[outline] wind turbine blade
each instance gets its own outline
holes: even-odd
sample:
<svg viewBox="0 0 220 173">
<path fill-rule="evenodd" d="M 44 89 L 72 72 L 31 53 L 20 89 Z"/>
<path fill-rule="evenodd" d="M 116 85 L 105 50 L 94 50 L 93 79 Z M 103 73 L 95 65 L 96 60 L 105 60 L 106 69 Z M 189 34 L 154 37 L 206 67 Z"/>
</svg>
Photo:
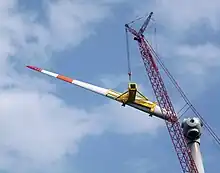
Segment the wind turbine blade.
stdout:
<svg viewBox="0 0 220 173">
<path fill-rule="evenodd" d="M 119 102 L 123 103 L 122 101 L 117 99 L 119 97 L 124 93 L 117 92 L 113 90 L 100 87 L 85 82 L 70 78 L 66 76 L 59 74 L 43 69 L 33 66 L 25 66 L 28 67 L 28 68 L 38 72 L 43 73 L 45 74 L 61 80 L 75 85 L 93 92 L 104 96 Z M 159 106 L 152 102 L 148 100 L 140 100 L 140 98 L 136 98 L 134 102 L 125 104 L 142 111 L 147 113 L 151 116 L 153 115 L 159 118 L 167 120 L 167 119 L 166 115 L 163 115 Z"/>
</svg>

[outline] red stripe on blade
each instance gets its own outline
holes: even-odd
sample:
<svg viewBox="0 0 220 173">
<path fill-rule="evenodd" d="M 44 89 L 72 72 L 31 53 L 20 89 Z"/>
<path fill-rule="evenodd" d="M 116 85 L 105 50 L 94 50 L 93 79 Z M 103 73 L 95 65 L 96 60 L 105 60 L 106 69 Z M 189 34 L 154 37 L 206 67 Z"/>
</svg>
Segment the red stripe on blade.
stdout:
<svg viewBox="0 0 220 173">
<path fill-rule="evenodd" d="M 41 72 L 42 70 L 43 69 L 33 66 L 25 66 L 33 70 Z"/>
<path fill-rule="evenodd" d="M 73 79 L 70 78 L 62 75 L 58 75 L 57 78 L 67 82 L 72 83 Z"/>
</svg>

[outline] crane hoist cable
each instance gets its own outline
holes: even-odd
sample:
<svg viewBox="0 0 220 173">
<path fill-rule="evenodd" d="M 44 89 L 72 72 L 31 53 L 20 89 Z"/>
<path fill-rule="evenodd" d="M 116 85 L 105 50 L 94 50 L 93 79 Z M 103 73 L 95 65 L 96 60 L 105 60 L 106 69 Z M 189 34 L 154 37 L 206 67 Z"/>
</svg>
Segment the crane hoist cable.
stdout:
<svg viewBox="0 0 220 173">
<path fill-rule="evenodd" d="M 157 38 L 157 28 L 155 26 L 154 30 L 155 44 L 155 51 L 158 52 Z"/>
<path fill-rule="evenodd" d="M 131 78 L 132 74 L 131 70 L 130 57 L 129 45 L 128 32 L 127 28 L 125 28 L 126 40 L 126 46 L 127 58 L 128 68 L 128 72 L 129 82 L 131 82 Z"/>
</svg>

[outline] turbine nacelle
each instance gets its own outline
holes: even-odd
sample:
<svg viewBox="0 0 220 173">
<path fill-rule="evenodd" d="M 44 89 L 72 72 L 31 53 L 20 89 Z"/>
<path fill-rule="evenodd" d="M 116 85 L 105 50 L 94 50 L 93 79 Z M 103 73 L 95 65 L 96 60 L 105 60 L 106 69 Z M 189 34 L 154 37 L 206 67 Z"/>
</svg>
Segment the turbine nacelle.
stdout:
<svg viewBox="0 0 220 173">
<path fill-rule="evenodd" d="M 194 117 L 192 118 L 185 118 L 182 123 L 183 133 L 186 139 L 190 141 L 195 141 L 199 140 L 202 132 L 202 128 L 203 124 L 200 120 L 199 118 Z"/>
</svg>

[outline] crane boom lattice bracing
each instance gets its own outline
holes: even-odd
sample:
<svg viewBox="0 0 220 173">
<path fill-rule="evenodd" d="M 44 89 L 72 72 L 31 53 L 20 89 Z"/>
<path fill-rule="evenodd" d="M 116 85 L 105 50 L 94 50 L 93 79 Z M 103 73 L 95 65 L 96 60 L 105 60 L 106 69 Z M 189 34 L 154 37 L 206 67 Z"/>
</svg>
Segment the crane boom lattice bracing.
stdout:
<svg viewBox="0 0 220 173">
<path fill-rule="evenodd" d="M 198 173 L 198 171 L 194 161 L 192 157 L 191 152 L 187 146 L 182 130 L 173 106 L 167 92 L 163 81 L 157 66 L 154 60 L 153 54 L 151 53 L 151 49 L 152 49 L 148 43 L 145 39 L 143 34 L 150 20 L 153 13 L 151 12 L 141 28 L 138 32 L 132 28 L 127 24 L 125 26 L 129 32 L 130 32 L 134 35 L 134 39 L 138 42 L 140 52 L 150 81 L 155 95 L 158 103 L 160 107 L 164 114 L 168 115 L 168 120 L 166 121 L 166 125 L 171 138 L 179 160 L 181 166 L 184 173 Z"/>
</svg>

